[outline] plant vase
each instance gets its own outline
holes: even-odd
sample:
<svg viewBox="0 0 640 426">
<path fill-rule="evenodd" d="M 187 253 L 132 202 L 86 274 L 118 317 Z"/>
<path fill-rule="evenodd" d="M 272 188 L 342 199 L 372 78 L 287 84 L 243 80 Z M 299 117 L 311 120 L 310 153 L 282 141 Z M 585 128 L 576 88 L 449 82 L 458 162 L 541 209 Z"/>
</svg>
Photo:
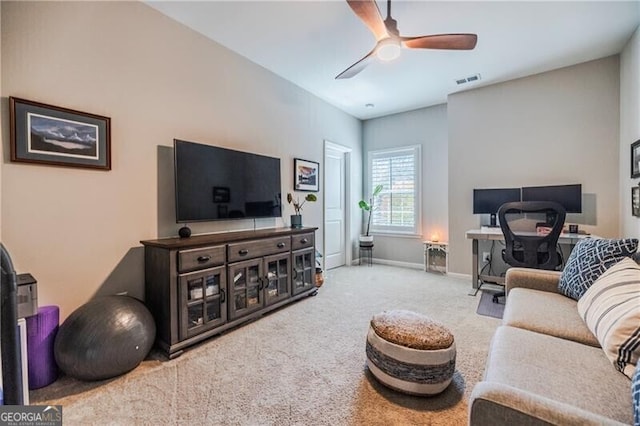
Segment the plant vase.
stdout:
<svg viewBox="0 0 640 426">
<path fill-rule="evenodd" d="M 291 220 L 291 227 L 294 228 L 302 228 L 302 215 L 292 215 L 290 216 Z"/>
<path fill-rule="evenodd" d="M 373 235 L 360 235 L 359 238 L 359 242 L 362 243 L 366 243 L 370 244 L 373 243 L 374 239 Z"/>
</svg>

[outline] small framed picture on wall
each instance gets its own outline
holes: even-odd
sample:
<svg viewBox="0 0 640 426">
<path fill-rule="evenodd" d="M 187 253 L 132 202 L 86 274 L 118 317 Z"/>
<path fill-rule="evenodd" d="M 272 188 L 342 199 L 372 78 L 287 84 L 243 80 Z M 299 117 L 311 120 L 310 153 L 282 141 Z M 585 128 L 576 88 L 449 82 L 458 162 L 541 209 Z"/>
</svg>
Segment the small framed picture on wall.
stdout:
<svg viewBox="0 0 640 426">
<path fill-rule="evenodd" d="M 632 215 L 636 217 L 640 217 L 640 186 L 636 186 L 632 187 L 631 199 L 632 211 Z"/>
<path fill-rule="evenodd" d="M 297 191 L 319 192 L 319 163 L 317 162 L 295 158 L 294 161 L 294 189 Z"/>
<path fill-rule="evenodd" d="M 631 178 L 636 178 L 640 177 L 640 140 L 639 140 L 631 144 Z"/>
</svg>

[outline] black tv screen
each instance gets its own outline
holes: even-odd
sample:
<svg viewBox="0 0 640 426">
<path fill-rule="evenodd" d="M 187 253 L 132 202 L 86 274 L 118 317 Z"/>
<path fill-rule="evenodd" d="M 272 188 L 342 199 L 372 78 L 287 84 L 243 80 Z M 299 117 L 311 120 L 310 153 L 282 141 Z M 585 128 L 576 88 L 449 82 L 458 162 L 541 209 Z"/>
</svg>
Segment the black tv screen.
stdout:
<svg viewBox="0 0 640 426">
<path fill-rule="evenodd" d="M 565 209 L 567 213 L 582 213 L 582 195 L 581 184 L 572 184 L 570 185 L 558 185 L 548 186 L 526 187 L 522 187 L 522 201 L 552 201 L 561 204 Z"/>
<path fill-rule="evenodd" d="M 266 156 L 184 141 L 175 139 L 174 146 L 176 222 L 189 222 L 252 218 L 281 217 L 281 188 L 280 159 Z"/>
<path fill-rule="evenodd" d="M 520 201 L 520 188 L 498 188 L 494 189 L 473 189 L 473 214 L 496 214 L 500 206 L 505 203 Z"/>
</svg>

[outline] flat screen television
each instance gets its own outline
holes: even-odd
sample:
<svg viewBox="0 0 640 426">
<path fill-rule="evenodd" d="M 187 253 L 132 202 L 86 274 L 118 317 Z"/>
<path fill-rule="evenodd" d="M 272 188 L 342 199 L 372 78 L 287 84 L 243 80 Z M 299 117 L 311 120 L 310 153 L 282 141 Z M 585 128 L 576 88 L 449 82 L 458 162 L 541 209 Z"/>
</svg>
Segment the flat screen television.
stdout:
<svg viewBox="0 0 640 426">
<path fill-rule="evenodd" d="M 581 184 L 572 184 L 568 185 L 559 185 L 547 186 L 525 187 L 522 188 L 522 201 L 552 201 L 561 204 L 565 209 L 567 213 L 582 213 L 582 193 Z"/>
<path fill-rule="evenodd" d="M 278 158 L 174 139 L 174 150 L 176 218 L 177 223 L 253 218 L 274 218 L 281 217 L 281 186 L 280 159 Z"/>
<path fill-rule="evenodd" d="M 496 213 L 501 205 L 508 202 L 516 202 L 521 200 L 521 192 L 520 188 L 496 188 L 492 189 L 473 189 L 473 214 L 490 214 L 490 226 L 496 227 Z"/>
</svg>

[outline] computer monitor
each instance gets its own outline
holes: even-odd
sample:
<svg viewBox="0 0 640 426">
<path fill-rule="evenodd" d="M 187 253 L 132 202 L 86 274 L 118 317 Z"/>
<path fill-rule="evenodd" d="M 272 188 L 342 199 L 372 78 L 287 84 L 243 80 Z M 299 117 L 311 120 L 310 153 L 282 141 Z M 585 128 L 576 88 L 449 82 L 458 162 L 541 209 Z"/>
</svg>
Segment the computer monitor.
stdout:
<svg viewBox="0 0 640 426">
<path fill-rule="evenodd" d="M 500 206 L 505 203 L 521 201 L 521 192 L 520 188 L 496 188 L 492 189 L 474 189 L 473 194 L 473 214 L 490 214 L 490 226 L 495 227 L 496 226 L 496 214 Z"/>
<path fill-rule="evenodd" d="M 581 184 L 572 184 L 568 185 L 562 185 L 527 187 L 522 187 L 522 201 L 552 201 L 561 204 L 565 209 L 567 213 L 582 213 L 582 195 Z"/>
</svg>

